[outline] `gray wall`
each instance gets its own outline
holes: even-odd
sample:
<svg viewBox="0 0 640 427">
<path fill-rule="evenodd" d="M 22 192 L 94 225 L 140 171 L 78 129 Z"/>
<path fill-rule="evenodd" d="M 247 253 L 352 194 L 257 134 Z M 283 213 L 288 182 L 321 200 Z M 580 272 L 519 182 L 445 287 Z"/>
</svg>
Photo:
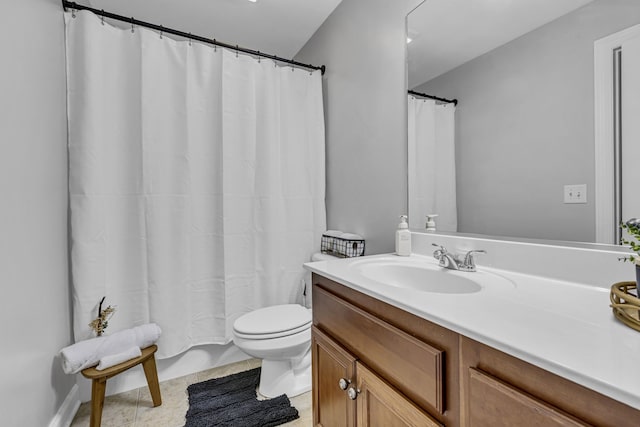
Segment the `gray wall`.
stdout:
<svg viewBox="0 0 640 427">
<path fill-rule="evenodd" d="M 0 258 L 0 299 L 2 303 L 0 337 L 2 352 L 0 371 L 0 424 L 8 426 L 47 426 L 74 384 L 74 377 L 65 375 L 56 356 L 59 350 L 71 342 L 70 321 L 67 234 L 67 188 L 65 86 L 63 22 L 60 2 L 55 0 L 23 0 L 5 4 L 0 15 L 0 41 L 3 58 L 0 74 Z"/>
<path fill-rule="evenodd" d="M 539 29 L 463 65 L 416 88 L 418 91 L 461 100 L 456 113 L 458 217 L 459 231 L 495 235 L 530 237 L 560 240 L 595 241 L 594 174 L 594 110 L 593 41 L 640 22 L 640 3 L 636 0 L 598 0 Z M 588 184 L 588 204 L 563 204 L 563 188 L 564 184 Z"/>
<path fill-rule="evenodd" d="M 407 212 L 406 35 L 406 15 L 420 0 L 343 0 L 296 57 L 301 62 L 327 65 L 327 72 L 323 78 L 326 128 L 327 160 L 327 228 L 359 233 L 365 237 L 367 254 L 394 252 L 394 237 L 399 215 Z"/>
</svg>

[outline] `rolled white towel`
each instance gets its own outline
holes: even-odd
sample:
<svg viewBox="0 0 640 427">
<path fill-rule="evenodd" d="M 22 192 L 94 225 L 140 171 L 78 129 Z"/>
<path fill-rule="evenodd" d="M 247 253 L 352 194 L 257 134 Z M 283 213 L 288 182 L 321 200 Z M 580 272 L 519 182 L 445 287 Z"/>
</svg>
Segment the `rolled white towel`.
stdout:
<svg viewBox="0 0 640 427">
<path fill-rule="evenodd" d="M 135 334 L 136 344 L 142 349 L 156 343 L 159 338 L 161 333 L 161 329 L 158 325 L 154 323 L 147 324 L 141 325 L 132 329 Z"/>
<path fill-rule="evenodd" d="M 101 358 L 97 367 L 95 368 L 98 370 L 103 370 L 110 367 L 121 363 L 141 356 L 141 351 L 139 347 L 135 346 L 120 353 L 105 356 Z"/>
<path fill-rule="evenodd" d="M 116 354 L 121 352 L 134 345 L 135 334 L 129 329 L 109 335 L 95 338 L 78 342 L 62 349 L 60 353 L 64 372 L 68 374 L 74 374 L 88 367 L 95 366 L 103 356 L 110 354 Z"/>
<path fill-rule="evenodd" d="M 122 353 L 133 347 L 145 348 L 155 343 L 160 338 L 161 330 L 156 323 L 151 323 L 116 332 L 110 335 L 95 338 L 78 342 L 62 349 L 60 352 L 64 372 L 68 374 L 74 374 L 88 367 L 97 365 L 102 358 L 106 356 Z"/>
</svg>

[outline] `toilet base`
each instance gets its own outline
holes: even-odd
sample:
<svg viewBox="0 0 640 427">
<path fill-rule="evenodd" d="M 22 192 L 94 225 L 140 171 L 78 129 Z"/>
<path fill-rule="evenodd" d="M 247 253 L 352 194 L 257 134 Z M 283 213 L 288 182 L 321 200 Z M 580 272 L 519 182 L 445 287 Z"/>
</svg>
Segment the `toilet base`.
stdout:
<svg viewBox="0 0 640 427">
<path fill-rule="evenodd" d="M 259 388 L 259 393 L 268 398 L 273 398 L 285 394 L 290 398 L 301 394 L 311 390 L 311 353 L 309 350 L 300 360 L 269 360 L 263 359 L 262 364 Z"/>
</svg>

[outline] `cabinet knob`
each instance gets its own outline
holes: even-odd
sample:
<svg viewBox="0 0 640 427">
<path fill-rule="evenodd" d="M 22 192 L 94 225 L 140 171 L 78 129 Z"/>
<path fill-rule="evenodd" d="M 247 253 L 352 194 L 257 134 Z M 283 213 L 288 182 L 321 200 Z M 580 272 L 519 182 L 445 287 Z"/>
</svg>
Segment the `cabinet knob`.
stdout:
<svg viewBox="0 0 640 427">
<path fill-rule="evenodd" d="M 350 380 L 343 378 L 342 377 L 339 381 L 339 388 L 342 390 L 346 390 L 351 382 Z"/>
<path fill-rule="evenodd" d="M 361 391 L 356 389 L 352 387 L 347 390 L 347 394 L 348 396 L 351 400 L 355 400 L 360 392 Z"/>
</svg>

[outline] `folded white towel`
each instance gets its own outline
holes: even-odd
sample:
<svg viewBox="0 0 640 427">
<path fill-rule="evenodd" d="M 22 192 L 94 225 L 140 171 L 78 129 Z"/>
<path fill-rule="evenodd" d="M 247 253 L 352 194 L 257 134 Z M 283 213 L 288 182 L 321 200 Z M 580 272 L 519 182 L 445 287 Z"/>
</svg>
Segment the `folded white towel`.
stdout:
<svg viewBox="0 0 640 427">
<path fill-rule="evenodd" d="M 64 372 L 68 374 L 74 374 L 88 367 L 97 365 L 102 358 L 106 356 L 122 353 L 135 346 L 140 349 L 145 348 L 155 343 L 159 339 L 161 332 L 160 328 L 156 323 L 151 323 L 116 332 L 110 335 L 95 338 L 79 342 L 64 348 L 60 352 Z"/>
<path fill-rule="evenodd" d="M 108 355 L 101 358 L 97 367 L 95 368 L 98 370 L 103 370 L 110 367 L 121 363 L 141 356 L 141 351 L 139 347 L 135 346 L 118 354 Z"/>
<path fill-rule="evenodd" d="M 340 259 L 337 257 L 329 254 L 321 253 L 314 253 L 312 256 L 311 261 L 315 262 L 316 261 L 324 261 Z M 310 279 L 308 283 L 312 283 Z"/>
<path fill-rule="evenodd" d="M 343 234 L 345 234 L 341 231 L 337 230 L 328 230 L 324 232 L 323 235 L 331 237 L 339 237 Z"/>
<path fill-rule="evenodd" d="M 364 240 L 363 237 L 357 234 L 349 233 L 344 233 L 339 236 L 339 237 L 343 239 L 354 240 Z"/>
</svg>

